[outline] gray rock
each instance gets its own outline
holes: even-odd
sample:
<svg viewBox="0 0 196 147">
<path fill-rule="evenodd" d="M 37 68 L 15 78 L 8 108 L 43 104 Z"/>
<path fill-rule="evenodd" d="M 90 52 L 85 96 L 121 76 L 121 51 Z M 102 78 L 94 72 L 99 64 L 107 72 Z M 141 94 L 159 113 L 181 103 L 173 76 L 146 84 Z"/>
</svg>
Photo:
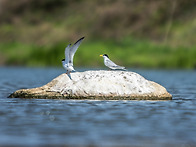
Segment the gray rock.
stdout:
<svg viewBox="0 0 196 147">
<path fill-rule="evenodd" d="M 41 87 L 29 89 L 22 89 L 15 92 L 8 97 L 23 98 L 29 98 L 62 99 L 87 99 L 110 100 L 172 100 L 172 95 L 168 93 L 166 89 L 160 85 L 154 82 L 146 80 L 146 79 L 138 74 L 133 72 L 123 71 L 107 71 L 102 70 L 98 71 L 91 71 L 79 72 L 71 73 L 72 80 L 66 75 L 68 74 L 63 74 L 54 79 L 47 84 Z"/>
</svg>

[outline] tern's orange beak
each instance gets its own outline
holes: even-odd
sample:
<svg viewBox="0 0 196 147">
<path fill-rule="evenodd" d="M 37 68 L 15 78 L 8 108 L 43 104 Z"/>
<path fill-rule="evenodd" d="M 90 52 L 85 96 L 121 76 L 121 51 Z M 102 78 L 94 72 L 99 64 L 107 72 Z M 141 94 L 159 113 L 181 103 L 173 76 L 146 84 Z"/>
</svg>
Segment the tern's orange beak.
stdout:
<svg viewBox="0 0 196 147">
<path fill-rule="evenodd" d="M 102 56 L 104 55 L 99 55 Z"/>
</svg>

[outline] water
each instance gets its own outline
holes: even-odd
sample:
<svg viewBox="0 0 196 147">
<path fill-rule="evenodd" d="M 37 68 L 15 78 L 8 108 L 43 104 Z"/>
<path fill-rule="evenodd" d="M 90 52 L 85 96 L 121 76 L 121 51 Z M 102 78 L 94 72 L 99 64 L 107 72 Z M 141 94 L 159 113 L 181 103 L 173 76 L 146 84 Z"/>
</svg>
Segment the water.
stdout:
<svg viewBox="0 0 196 147">
<path fill-rule="evenodd" d="M 16 90 L 23 88 L 29 88 L 41 86 L 47 83 L 62 73 L 63 69 L 58 69 L 50 68 L 46 69 L 38 68 L 14 68 L 0 67 L 0 74 L 0 145 L 35 146 L 49 145 L 86 146 L 196 146 L 196 71 L 175 71 L 137 70 L 133 70 L 148 79 L 157 82 L 165 87 L 173 96 L 173 100 L 169 101 L 104 101 L 82 100 L 61 100 L 31 99 L 9 98 L 6 97 Z"/>
</svg>

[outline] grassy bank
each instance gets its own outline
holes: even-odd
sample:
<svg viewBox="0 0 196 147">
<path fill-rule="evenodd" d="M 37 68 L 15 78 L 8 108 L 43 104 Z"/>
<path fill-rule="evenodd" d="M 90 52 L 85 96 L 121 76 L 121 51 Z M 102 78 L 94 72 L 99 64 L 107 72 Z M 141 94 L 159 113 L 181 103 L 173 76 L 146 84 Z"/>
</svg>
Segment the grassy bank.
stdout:
<svg viewBox="0 0 196 147">
<path fill-rule="evenodd" d="M 75 66 L 92 66 L 94 67 L 103 66 L 103 60 L 98 54 L 107 53 L 111 59 L 120 65 L 128 67 L 161 68 L 196 68 L 195 34 L 196 24 L 196 17 L 195 0 L 191 0 L 187 1 L 183 0 L 169 0 L 159 1 L 155 0 L 147 1 L 140 0 L 134 1 L 127 1 L 117 0 L 113 1 L 103 0 L 97 0 L 93 1 L 87 0 L 79 1 L 81 0 L 41 0 L 43 1 L 30 0 L 26 1 L 22 0 L 14 1 L 12 0 L 0 1 L 1 8 L 0 15 L 0 65 L 39 66 L 61 66 L 61 59 L 64 58 L 64 48 L 70 43 L 74 43 L 79 37 L 86 36 L 86 38 L 77 52 L 74 59 Z"/>
<path fill-rule="evenodd" d="M 98 55 L 105 53 L 107 53 L 112 60 L 120 65 L 123 65 L 127 67 L 131 67 L 154 68 L 181 68 L 192 69 L 196 67 L 196 51 L 194 48 L 176 47 L 171 47 L 163 45 L 153 43 L 148 41 L 136 40 L 130 37 L 117 41 L 107 40 L 90 40 L 87 38 L 85 38 L 75 55 L 74 62 L 75 66 L 79 66 L 96 67 L 103 66 L 103 59 Z M 1 55 L 4 59 L 5 65 L 12 65 L 35 66 L 61 66 L 61 61 L 64 57 L 64 48 L 71 42 L 60 42 L 54 45 L 42 46 L 20 43 L 19 41 L 14 43 L 0 43 Z"/>
</svg>

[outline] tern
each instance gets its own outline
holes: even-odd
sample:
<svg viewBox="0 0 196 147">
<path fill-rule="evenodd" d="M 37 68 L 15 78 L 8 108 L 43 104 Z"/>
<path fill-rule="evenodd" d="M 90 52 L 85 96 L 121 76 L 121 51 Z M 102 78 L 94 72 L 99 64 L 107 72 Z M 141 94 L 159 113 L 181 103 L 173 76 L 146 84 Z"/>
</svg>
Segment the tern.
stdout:
<svg viewBox="0 0 196 147">
<path fill-rule="evenodd" d="M 104 54 L 99 56 L 102 56 L 104 58 L 104 62 L 105 66 L 109 67 L 111 69 L 115 69 L 113 70 L 117 69 L 126 70 L 125 67 L 121 66 L 120 66 L 116 64 L 112 61 L 110 60 L 108 55 L 106 54 Z"/>
<path fill-rule="evenodd" d="M 66 71 L 66 74 L 70 74 L 72 71 L 76 71 L 75 70 L 73 66 L 73 59 L 74 55 L 78 48 L 84 38 L 84 37 L 81 38 L 77 41 L 76 42 L 72 47 L 70 43 L 65 49 L 65 59 L 62 60 L 62 64 Z"/>
</svg>

